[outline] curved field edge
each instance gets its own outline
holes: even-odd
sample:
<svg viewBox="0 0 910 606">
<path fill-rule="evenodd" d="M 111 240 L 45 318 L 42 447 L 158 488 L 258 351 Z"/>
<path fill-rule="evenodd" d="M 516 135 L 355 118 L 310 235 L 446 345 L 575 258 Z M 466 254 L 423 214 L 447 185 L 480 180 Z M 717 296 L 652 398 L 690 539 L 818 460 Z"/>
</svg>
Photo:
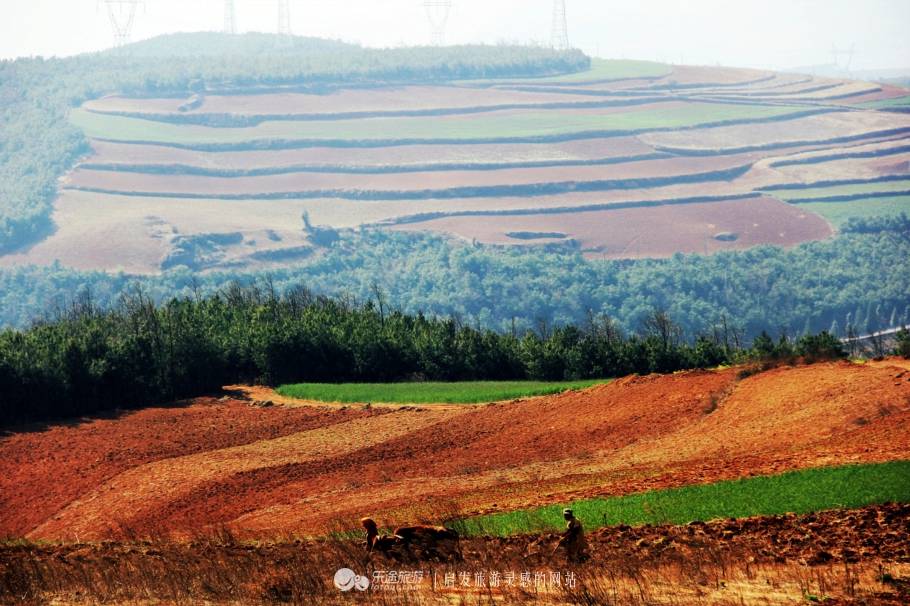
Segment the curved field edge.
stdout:
<svg viewBox="0 0 910 606">
<path fill-rule="evenodd" d="M 802 514 L 832 509 L 846 509 L 878 504 L 910 502 L 910 460 L 884 463 L 815 468 L 767 476 L 761 476 L 606 498 L 587 499 L 564 504 L 479 516 L 457 521 L 452 525 L 466 536 L 488 535 L 505 536 L 560 529 L 564 527 L 562 513 L 563 507 L 571 507 L 578 518 L 590 529 L 614 525 L 679 524 L 723 518 L 740 518 L 791 513 Z"/>
<path fill-rule="evenodd" d="M 525 381 L 437 382 L 413 383 L 363 383 L 329 384 L 309 383 L 282 385 L 275 390 L 281 396 L 304 400 L 347 403 L 365 403 L 369 402 L 426 404 L 441 403 L 455 404 L 460 403 L 469 404 L 495 402 L 513 399 L 556 394 L 571 390 L 585 389 L 597 385 L 609 383 L 610 379 L 560 382 Z"/>
<path fill-rule="evenodd" d="M 682 108 L 666 108 L 614 114 L 590 115 L 556 111 L 537 111 L 508 116 L 486 115 L 470 120 L 446 120 L 435 117 L 409 118 L 374 118 L 350 121 L 264 122 L 257 127 L 233 128 L 176 125 L 144 119 L 96 114 L 83 109 L 75 109 L 69 115 L 70 122 L 91 138 L 109 141 L 127 141 L 197 148 L 263 144 L 276 145 L 282 141 L 317 142 L 322 145 L 386 145 L 395 142 L 465 142 L 553 140 L 593 133 L 633 134 L 639 132 L 783 120 L 832 111 L 828 109 L 793 106 L 732 105 L 703 102 L 690 104 Z"/>
<path fill-rule="evenodd" d="M 199 112 L 190 114 L 158 111 L 132 111 L 83 107 L 84 110 L 96 115 L 140 119 L 178 125 L 191 125 L 218 128 L 242 128 L 255 127 L 265 122 L 277 122 L 338 121 L 377 118 L 398 118 L 438 116 L 454 116 L 516 110 L 528 110 L 589 109 L 636 106 L 668 101 L 667 97 L 655 96 L 630 97 L 583 101 L 554 101 L 499 103 L 485 105 L 443 106 L 434 108 L 391 110 L 357 110 L 333 112 L 261 113 Z"/>
<path fill-rule="evenodd" d="M 523 184 L 477 185 L 436 189 L 391 190 L 383 189 L 333 189 L 317 188 L 306 190 L 299 190 L 234 193 L 218 192 L 138 191 L 70 184 L 62 189 L 102 194 L 156 198 L 236 200 L 266 200 L 324 198 L 338 198 L 354 200 L 402 200 L 498 197 L 528 197 L 580 192 L 653 188 L 681 184 L 709 182 L 728 182 L 747 173 L 752 165 L 748 163 L 733 167 L 664 177 L 639 177 L 628 179 L 557 181 Z"/>
</svg>

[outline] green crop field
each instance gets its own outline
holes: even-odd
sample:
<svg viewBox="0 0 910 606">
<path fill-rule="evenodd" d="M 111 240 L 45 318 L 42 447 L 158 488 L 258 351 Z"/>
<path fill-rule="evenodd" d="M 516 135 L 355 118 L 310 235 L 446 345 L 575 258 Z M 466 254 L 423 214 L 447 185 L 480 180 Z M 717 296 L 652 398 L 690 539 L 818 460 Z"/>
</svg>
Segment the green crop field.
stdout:
<svg viewBox="0 0 910 606">
<path fill-rule="evenodd" d="M 266 121 L 254 127 L 228 128 L 176 124 L 121 116 L 100 114 L 80 109 L 71 111 L 70 120 L 90 137 L 113 140 L 184 144 L 235 144 L 258 140 L 285 140 L 304 139 L 327 140 L 368 140 L 435 139 L 458 140 L 553 136 L 593 131 L 635 131 L 647 129 L 671 129 L 725 121 L 763 119 L 804 111 L 805 108 L 705 103 L 693 102 L 679 105 L 637 106 L 622 112 L 601 114 L 567 110 L 512 112 L 493 112 L 469 117 L 424 117 L 378 118 L 320 121 Z"/>
<path fill-rule="evenodd" d="M 639 78 L 656 78 L 672 74 L 672 67 L 666 64 L 651 61 L 633 60 L 616 60 L 592 59 L 590 70 L 576 73 L 540 79 L 535 81 L 556 83 L 561 82 L 577 82 Z"/>
<path fill-rule="evenodd" d="M 797 188 L 791 189 L 767 190 L 768 194 L 779 199 L 793 203 L 810 202 L 815 199 L 837 196 L 847 196 L 851 195 L 910 191 L 910 179 L 902 180 L 884 181 L 815 187 L 801 189 Z"/>
<path fill-rule="evenodd" d="M 835 227 L 840 227 L 850 218 L 876 218 L 894 216 L 904 213 L 910 214 L 910 195 L 898 195 L 893 197 L 881 198 L 869 198 L 847 201 L 825 202 L 804 202 L 796 203 L 799 207 L 822 216 Z"/>
<path fill-rule="evenodd" d="M 651 61 L 637 60 L 625 60 L 591 59 L 591 66 L 589 70 L 562 75 L 536 78 L 514 78 L 498 79 L 494 82 L 573 83 L 613 80 L 643 78 L 657 78 L 671 74 L 673 70 L 670 65 Z M 458 84 L 490 84 L 490 80 L 459 81 Z"/>
<path fill-rule="evenodd" d="M 455 527 L 467 535 L 491 535 L 498 536 L 563 529 L 562 509 L 567 506 L 572 507 L 576 515 L 589 529 L 618 524 L 638 525 L 647 524 L 684 524 L 692 521 L 780 514 L 790 512 L 798 514 L 837 508 L 853 508 L 888 502 L 910 502 L 910 460 L 887 463 L 810 469 L 771 476 L 764 476 L 609 498 L 592 499 L 534 509 L 472 517 L 458 522 Z"/>
<path fill-rule="evenodd" d="M 903 96 L 894 98 L 868 102 L 857 104 L 861 107 L 872 109 L 910 109 L 910 96 Z"/>
<path fill-rule="evenodd" d="M 380 384 L 352 383 L 344 384 L 297 384 L 280 386 L 277 390 L 282 396 L 318 401 L 352 403 L 378 402 L 387 403 L 482 403 L 558 393 L 572 389 L 582 389 L 596 384 L 609 382 L 608 379 L 564 382 L 518 381 L 388 383 Z"/>
</svg>

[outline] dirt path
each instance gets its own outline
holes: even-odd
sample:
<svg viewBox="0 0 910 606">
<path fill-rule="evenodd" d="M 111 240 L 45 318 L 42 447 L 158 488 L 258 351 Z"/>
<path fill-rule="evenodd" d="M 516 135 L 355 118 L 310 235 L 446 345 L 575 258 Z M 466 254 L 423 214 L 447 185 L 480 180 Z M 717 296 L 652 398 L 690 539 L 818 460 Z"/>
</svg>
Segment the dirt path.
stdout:
<svg viewBox="0 0 910 606">
<path fill-rule="evenodd" d="M 352 408 L 371 408 L 390 410 L 407 410 L 424 409 L 458 411 L 484 406 L 487 404 L 457 404 L 435 403 L 390 403 L 372 402 L 368 404 L 364 403 L 353 403 L 329 402 L 284 396 L 271 387 L 258 385 L 230 385 L 224 387 L 225 392 L 240 400 L 251 402 L 253 405 L 266 407 L 277 404 L 286 407 L 308 407 L 327 408 L 345 410 Z"/>
</svg>

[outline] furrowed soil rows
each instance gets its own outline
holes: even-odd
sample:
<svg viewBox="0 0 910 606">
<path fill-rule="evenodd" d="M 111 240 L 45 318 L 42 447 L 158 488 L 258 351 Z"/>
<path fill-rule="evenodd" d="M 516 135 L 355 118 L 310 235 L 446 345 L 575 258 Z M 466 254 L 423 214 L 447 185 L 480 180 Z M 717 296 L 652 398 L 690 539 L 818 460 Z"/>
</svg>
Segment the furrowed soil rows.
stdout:
<svg viewBox="0 0 910 606">
<path fill-rule="evenodd" d="M 251 408 L 235 402 L 220 403 L 221 425 L 209 424 L 212 402 L 152 410 L 74 426 L 9 436 L 0 441 L 0 458 L 12 471 L 0 475 L 0 534 L 25 533 L 32 538 L 102 537 L 123 532 L 175 531 L 182 534 L 224 524 L 240 534 L 263 536 L 324 531 L 368 513 L 393 522 L 439 517 L 441 511 L 484 513 L 561 502 L 588 496 L 611 495 L 825 465 L 905 459 L 910 455 L 910 371 L 886 362 L 875 365 L 836 363 L 770 370 L 741 380 L 738 369 L 628 378 L 583 391 L 461 410 L 403 407 L 378 411 L 353 408 Z M 267 427 L 282 426 L 279 435 L 249 433 L 245 420 L 255 413 Z M 148 431 L 148 425 L 185 428 L 182 433 Z M 47 493 L 46 503 L 35 509 L 27 504 Z M 83 469 L 85 458 L 96 461 L 89 475 Z M 286 426 L 276 419 L 297 419 L 298 426 Z M 139 434 L 149 444 L 134 446 Z"/>
<path fill-rule="evenodd" d="M 365 411 L 349 410 L 336 414 L 318 409 L 299 410 L 279 408 L 270 410 L 268 414 L 235 401 L 200 398 L 191 404 L 149 409 L 84 420 L 47 428 L 39 427 L 0 437 L 0 474 L 4 479 L 0 500 L 3 522 L 0 535 L 21 535 L 87 490 L 134 466 L 164 459 L 249 444 L 265 439 L 274 439 L 309 429 L 369 416 Z M 39 494 L 29 491 L 40 486 Z M 78 449 L 71 448 L 74 441 L 78 442 Z M 63 481 L 46 481 L 56 477 Z"/>
</svg>

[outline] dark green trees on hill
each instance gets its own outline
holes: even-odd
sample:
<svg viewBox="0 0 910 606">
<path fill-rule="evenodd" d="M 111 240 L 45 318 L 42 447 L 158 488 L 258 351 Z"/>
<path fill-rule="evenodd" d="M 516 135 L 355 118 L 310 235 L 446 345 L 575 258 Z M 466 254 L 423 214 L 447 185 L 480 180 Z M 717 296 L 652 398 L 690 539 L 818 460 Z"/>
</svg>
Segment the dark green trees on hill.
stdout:
<svg viewBox="0 0 910 606">
<path fill-rule="evenodd" d="M 592 378 L 715 366 L 746 354 L 720 330 L 689 341 L 665 312 L 649 313 L 640 333 L 626 336 L 611 319 L 593 316 L 582 326 L 541 327 L 520 335 L 470 328 L 451 318 L 431 318 L 388 310 L 381 295 L 365 304 L 316 296 L 300 287 L 279 295 L 268 281 L 262 286 L 244 288 L 235 285 L 214 296 L 174 299 L 158 307 L 141 290 L 124 297 L 116 310 L 102 311 L 86 296 L 68 306 L 54 319 L 25 330 L 0 332 L 0 425 L 82 415 L 108 409 L 136 406 L 201 395 L 236 382 L 315 382 L 429 380 L 558 379 Z M 794 347 L 799 356 L 840 357 L 839 342 L 824 334 L 799 340 Z"/>
</svg>

